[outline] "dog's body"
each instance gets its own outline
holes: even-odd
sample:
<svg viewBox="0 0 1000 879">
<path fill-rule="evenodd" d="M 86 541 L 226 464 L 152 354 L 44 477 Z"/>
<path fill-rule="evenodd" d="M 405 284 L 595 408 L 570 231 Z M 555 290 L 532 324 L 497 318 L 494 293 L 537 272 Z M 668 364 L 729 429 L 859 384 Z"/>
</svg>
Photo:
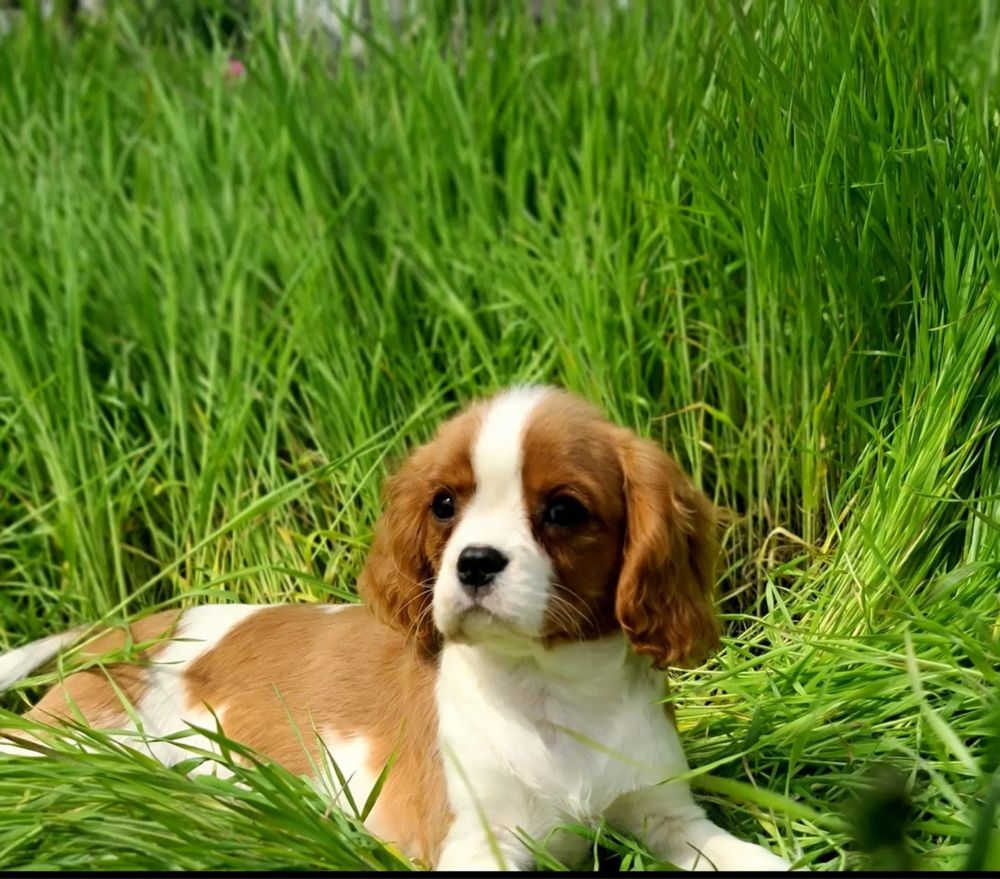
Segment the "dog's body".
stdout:
<svg viewBox="0 0 1000 879">
<path fill-rule="evenodd" d="M 550 388 L 509 391 L 456 417 L 404 465 L 387 489 L 387 507 L 359 586 L 366 606 L 209 606 L 153 615 L 125 631 L 112 630 L 83 648 L 95 657 L 137 642 L 145 663 L 119 663 L 70 675 L 29 712 L 43 721 L 79 714 L 91 725 L 111 729 L 139 728 L 157 738 L 219 721 L 225 733 L 313 780 L 345 809 L 351 800 L 361 810 L 387 762 L 392 766 L 366 824 L 372 832 L 439 869 L 529 868 L 533 860 L 518 836 L 523 831 L 570 864 L 585 853 L 587 842 L 558 825 L 609 823 L 640 835 L 658 856 L 680 867 L 733 870 L 787 870 L 787 864 L 762 848 L 736 839 L 707 820 L 683 781 L 669 781 L 688 769 L 676 730 L 662 702 L 665 687 L 656 667 L 694 657 L 716 638 L 711 598 L 713 542 L 711 507 L 658 448 L 606 422 L 581 401 Z M 66 643 L 48 639 L 0 658 L 0 680 L 42 664 Z M 154 741 L 144 745 L 167 764 L 191 756 L 178 744 Z"/>
</svg>

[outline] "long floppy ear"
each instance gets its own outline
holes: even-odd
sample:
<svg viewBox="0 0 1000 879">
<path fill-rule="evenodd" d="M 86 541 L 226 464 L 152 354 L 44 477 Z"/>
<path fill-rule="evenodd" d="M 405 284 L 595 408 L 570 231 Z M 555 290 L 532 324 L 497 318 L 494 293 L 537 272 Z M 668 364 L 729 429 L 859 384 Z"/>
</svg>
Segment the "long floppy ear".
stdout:
<svg viewBox="0 0 1000 879">
<path fill-rule="evenodd" d="M 439 636 L 434 626 L 430 609 L 434 572 L 424 550 L 427 522 L 426 482 L 423 476 L 427 455 L 425 446 L 413 454 L 387 482 L 383 491 L 383 514 L 376 526 L 372 547 L 365 567 L 358 581 L 359 592 L 364 602 L 382 622 L 401 631 L 426 651 L 433 653 L 439 645 Z"/>
<path fill-rule="evenodd" d="M 620 435 L 619 453 L 624 475 L 627 516 L 623 561 L 616 594 L 616 617 L 637 653 L 651 656 L 657 668 L 698 663 L 718 645 L 719 630 L 713 602 L 714 568 L 718 550 L 714 505 L 693 485 L 674 460 L 653 443 L 623 430 Z"/>
</svg>

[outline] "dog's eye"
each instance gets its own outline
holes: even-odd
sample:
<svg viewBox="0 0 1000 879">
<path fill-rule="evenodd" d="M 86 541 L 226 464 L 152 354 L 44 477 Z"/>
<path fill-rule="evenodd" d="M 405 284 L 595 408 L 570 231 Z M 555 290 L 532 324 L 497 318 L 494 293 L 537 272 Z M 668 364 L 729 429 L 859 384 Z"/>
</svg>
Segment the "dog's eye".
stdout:
<svg viewBox="0 0 1000 879">
<path fill-rule="evenodd" d="M 447 521 L 453 518 L 455 514 L 455 504 L 451 493 L 444 491 L 439 491 L 433 499 L 431 506 L 432 511 L 435 517 L 440 521 Z"/>
<path fill-rule="evenodd" d="M 544 513 L 544 521 L 548 524 L 564 528 L 579 526 L 587 520 L 589 513 L 583 505 L 572 497 L 561 496 L 553 499 L 548 503 Z"/>
</svg>

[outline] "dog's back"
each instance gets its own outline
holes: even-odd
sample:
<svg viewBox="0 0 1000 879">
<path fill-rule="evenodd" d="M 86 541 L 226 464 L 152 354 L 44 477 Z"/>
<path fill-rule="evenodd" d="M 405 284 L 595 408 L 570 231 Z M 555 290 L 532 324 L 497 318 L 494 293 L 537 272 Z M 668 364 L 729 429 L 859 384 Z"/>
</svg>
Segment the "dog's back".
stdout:
<svg viewBox="0 0 1000 879">
<path fill-rule="evenodd" d="M 194 733 L 175 743 L 162 741 L 193 726 L 214 730 L 220 723 L 226 736 L 309 778 L 346 811 L 362 810 L 386 763 L 394 765 L 365 824 L 374 833 L 392 839 L 409 855 L 433 863 L 446 828 L 447 808 L 435 737 L 434 664 L 416 653 L 400 633 L 377 622 L 364 607 L 347 605 L 214 605 L 154 614 L 126 628 L 108 630 L 76 650 L 77 657 L 101 662 L 71 674 L 50 689 L 25 716 L 48 724 L 74 718 L 98 729 L 142 732 L 155 738 L 147 742 L 123 733 L 122 741 L 146 749 L 168 766 L 192 756 L 192 747 L 216 751 L 210 739 Z M 40 641 L 0 658 L 0 669 L 28 673 L 80 635 L 76 632 Z M 20 732 L 8 752 L 30 753 Z M 218 766 L 208 759 L 196 772 L 217 772 Z"/>
</svg>

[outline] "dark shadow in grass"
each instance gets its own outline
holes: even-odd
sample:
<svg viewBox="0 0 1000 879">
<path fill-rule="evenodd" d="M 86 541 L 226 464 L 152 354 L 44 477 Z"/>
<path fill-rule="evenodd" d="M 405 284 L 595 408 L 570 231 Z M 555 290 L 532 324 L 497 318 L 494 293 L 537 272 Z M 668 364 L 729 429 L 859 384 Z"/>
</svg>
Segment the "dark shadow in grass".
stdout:
<svg viewBox="0 0 1000 879">
<path fill-rule="evenodd" d="M 973 835 L 965 867 L 970 872 L 1000 869 L 1000 834 L 996 827 L 996 817 L 1000 802 L 1000 701 L 995 701 L 991 713 L 992 736 L 983 758 L 983 772 L 985 780 L 984 801 L 973 821 Z"/>
<path fill-rule="evenodd" d="M 867 782 L 855 797 L 849 808 L 849 818 L 856 844 L 867 856 L 867 870 L 907 872 L 915 868 L 914 860 L 907 838 L 913 815 L 910 787 L 904 775 L 897 769 L 884 765 L 878 765 L 869 770 Z"/>
</svg>

